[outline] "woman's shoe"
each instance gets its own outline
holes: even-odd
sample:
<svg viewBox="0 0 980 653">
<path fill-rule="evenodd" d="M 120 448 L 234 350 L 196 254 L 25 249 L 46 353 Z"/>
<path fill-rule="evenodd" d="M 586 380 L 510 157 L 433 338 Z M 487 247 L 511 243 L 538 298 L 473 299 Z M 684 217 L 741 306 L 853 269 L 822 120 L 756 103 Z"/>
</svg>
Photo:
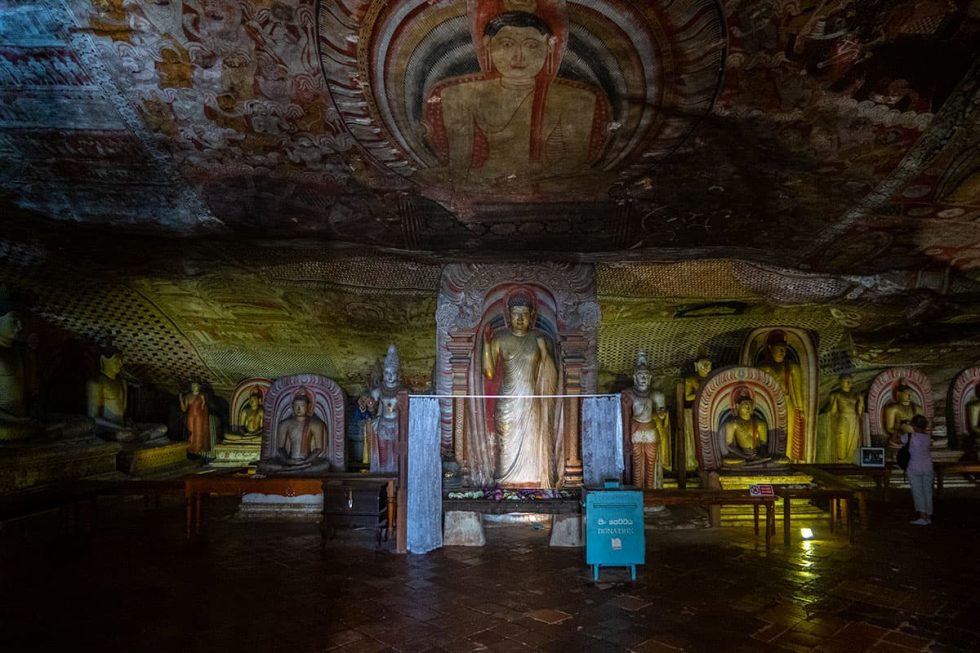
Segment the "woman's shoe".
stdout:
<svg viewBox="0 0 980 653">
<path fill-rule="evenodd" d="M 930 520 L 922 518 L 920 518 L 909 522 L 911 523 L 909 524 L 923 526 L 928 525 L 932 522 Z"/>
</svg>

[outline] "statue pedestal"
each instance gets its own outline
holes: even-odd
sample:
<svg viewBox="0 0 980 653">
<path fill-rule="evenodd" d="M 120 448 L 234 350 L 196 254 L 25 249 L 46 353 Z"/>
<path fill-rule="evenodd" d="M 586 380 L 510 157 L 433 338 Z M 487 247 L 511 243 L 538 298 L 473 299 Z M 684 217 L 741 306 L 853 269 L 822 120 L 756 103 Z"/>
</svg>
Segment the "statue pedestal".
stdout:
<svg viewBox="0 0 980 653">
<path fill-rule="evenodd" d="M 240 467 L 252 465 L 258 462 L 261 455 L 261 442 L 249 443 L 236 443 L 224 442 L 214 446 L 212 450 L 213 459 L 211 460 L 211 464 L 216 467 Z"/>
<path fill-rule="evenodd" d="M 965 452 L 962 450 L 955 450 L 953 449 L 944 448 L 940 449 L 934 449 L 930 450 L 930 456 L 934 462 L 943 463 L 959 462 L 963 457 Z"/>
<path fill-rule="evenodd" d="M 21 490 L 35 486 L 89 476 L 114 472 L 121 445 L 117 443 L 107 443 L 93 436 L 53 442 L 36 442 L 10 443 L 0 448 L 0 494 Z"/>
<path fill-rule="evenodd" d="M 444 517 L 443 546 L 484 546 L 486 542 L 482 524 L 482 515 L 476 512 L 464 511 L 446 511 Z"/>
<path fill-rule="evenodd" d="M 137 443 L 124 443 L 117 459 L 117 470 L 130 474 L 140 476 L 174 466 L 185 464 L 187 460 L 187 442 L 173 442 L 166 439 L 156 441 Z"/>
</svg>

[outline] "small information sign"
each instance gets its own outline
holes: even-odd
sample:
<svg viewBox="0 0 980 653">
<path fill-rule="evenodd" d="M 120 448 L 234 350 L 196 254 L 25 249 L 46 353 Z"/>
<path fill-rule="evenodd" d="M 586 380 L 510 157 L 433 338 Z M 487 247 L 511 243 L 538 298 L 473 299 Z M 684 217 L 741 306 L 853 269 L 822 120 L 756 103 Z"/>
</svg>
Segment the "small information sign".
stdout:
<svg viewBox="0 0 980 653">
<path fill-rule="evenodd" d="M 758 497 L 767 496 L 774 496 L 774 489 L 772 484 L 755 484 L 749 486 L 749 490 L 750 496 Z"/>
</svg>

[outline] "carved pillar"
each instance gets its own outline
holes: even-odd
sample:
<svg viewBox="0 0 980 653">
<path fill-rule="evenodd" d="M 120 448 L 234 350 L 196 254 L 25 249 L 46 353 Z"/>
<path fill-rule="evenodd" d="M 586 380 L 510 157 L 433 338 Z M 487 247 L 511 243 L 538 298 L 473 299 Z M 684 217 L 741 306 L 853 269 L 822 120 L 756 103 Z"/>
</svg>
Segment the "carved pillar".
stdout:
<svg viewBox="0 0 980 653">
<path fill-rule="evenodd" d="M 407 553 L 407 516 L 408 494 L 408 423 L 409 401 L 407 390 L 402 389 L 397 392 L 399 432 L 396 447 L 398 477 L 396 498 L 397 508 L 395 512 L 396 526 L 396 553 Z M 389 513 L 392 507 L 389 503 Z"/>
<path fill-rule="evenodd" d="M 686 489 L 687 464 L 686 460 L 685 413 L 684 407 L 685 399 L 685 387 L 683 381 L 675 386 L 675 402 L 677 419 L 675 421 L 672 437 L 675 443 L 674 452 L 674 466 L 677 476 L 678 489 Z"/>
<path fill-rule="evenodd" d="M 580 414 L 581 400 L 575 396 L 564 399 L 565 417 L 564 429 L 565 445 L 565 468 L 563 478 L 565 486 L 577 487 L 582 485 L 583 475 L 581 456 L 580 425 Z M 587 341 L 580 333 L 561 336 L 561 351 L 562 365 L 565 375 L 565 393 L 571 395 L 580 395 L 582 391 L 582 378 L 586 363 L 585 349 Z"/>
<path fill-rule="evenodd" d="M 444 441 L 442 445 L 444 452 L 451 450 L 456 460 L 461 465 L 461 471 L 465 476 L 469 471 L 467 448 L 466 418 L 467 410 L 467 402 L 474 400 L 461 398 L 469 392 L 469 376 L 474 344 L 474 334 L 457 333 L 452 335 L 447 346 L 450 355 L 449 359 L 451 375 L 451 394 L 458 397 L 452 400 L 451 427 L 451 433 L 452 441 L 448 443 Z"/>
</svg>

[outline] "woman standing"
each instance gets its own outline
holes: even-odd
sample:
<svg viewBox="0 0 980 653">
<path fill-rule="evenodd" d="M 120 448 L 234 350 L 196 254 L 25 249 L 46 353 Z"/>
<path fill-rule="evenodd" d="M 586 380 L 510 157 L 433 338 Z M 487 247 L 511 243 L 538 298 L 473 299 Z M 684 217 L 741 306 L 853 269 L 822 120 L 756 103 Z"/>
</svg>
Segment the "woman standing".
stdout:
<svg viewBox="0 0 980 653">
<path fill-rule="evenodd" d="M 922 526 L 931 524 L 933 483 L 934 473 L 930 450 L 931 444 L 931 437 L 926 431 L 928 424 L 927 418 L 921 415 L 914 415 L 911 420 L 910 432 L 906 433 L 902 440 L 903 444 L 909 440 L 910 461 L 906 471 L 913 497 L 915 509 L 919 517 L 909 523 Z"/>
</svg>

